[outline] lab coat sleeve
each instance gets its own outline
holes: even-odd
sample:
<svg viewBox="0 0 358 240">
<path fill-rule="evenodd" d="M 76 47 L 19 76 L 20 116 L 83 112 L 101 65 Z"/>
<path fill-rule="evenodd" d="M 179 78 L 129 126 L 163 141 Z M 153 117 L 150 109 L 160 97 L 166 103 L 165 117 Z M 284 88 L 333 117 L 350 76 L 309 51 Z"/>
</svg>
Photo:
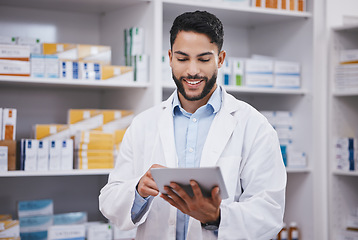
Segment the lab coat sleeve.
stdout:
<svg viewBox="0 0 358 240">
<path fill-rule="evenodd" d="M 234 201 L 228 204 L 222 203 L 221 208 L 221 220 L 218 239 L 228 239 L 267 240 L 272 238 L 278 233 L 282 226 L 285 203 L 286 171 L 283 162 L 276 132 L 264 119 L 258 128 L 250 127 L 250 120 L 245 131 L 245 142 L 243 148 L 242 160 L 239 171 L 241 186 L 237 191 Z M 257 120 L 252 120 L 252 125 Z"/>
<path fill-rule="evenodd" d="M 101 190 L 99 198 L 99 206 L 100 210 L 105 217 L 115 224 L 122 230 L 129 230 L 134 228 L 143 222 L 147 214 L 146 212 L 141 219 L 135 225 L 131 219 L 131 211 L 135 197 L 135 189 L 138 182 L 143 174 L 135 171 L 136 159 L 136 151 L 133 151 L 133 143 L 136 139 L 134 138 L 135 134 L 133 128 L 134 121 L 131 126 L 128 128 L 121 144 L 121 149 L 116 162 L 116 166 L 109 176 L 108 182 Z M 149 205 L 147 209 L 151 208 Z"/>
</svg>

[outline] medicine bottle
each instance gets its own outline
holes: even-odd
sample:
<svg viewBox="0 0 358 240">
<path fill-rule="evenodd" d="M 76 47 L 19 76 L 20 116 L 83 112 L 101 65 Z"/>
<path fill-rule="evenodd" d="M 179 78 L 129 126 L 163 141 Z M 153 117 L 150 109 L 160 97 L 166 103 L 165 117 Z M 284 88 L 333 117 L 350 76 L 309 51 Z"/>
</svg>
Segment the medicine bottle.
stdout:
<svg viewBox="0 0 358 240">
<path fill-rule="evenodd" d="M 286 225 L 286 223 L 283 223 L 283 226 L 281 230 L 278 235 L 278 240 L 288 240 L 288 233 Z"/>
<path fill-rule="evenodd" d="M 299 231 L 297 225 L 297 223 L 296 222 L 292 222 L 290 223 L 289 232 L 289 240 L 299 240 Z"/>
</svg>

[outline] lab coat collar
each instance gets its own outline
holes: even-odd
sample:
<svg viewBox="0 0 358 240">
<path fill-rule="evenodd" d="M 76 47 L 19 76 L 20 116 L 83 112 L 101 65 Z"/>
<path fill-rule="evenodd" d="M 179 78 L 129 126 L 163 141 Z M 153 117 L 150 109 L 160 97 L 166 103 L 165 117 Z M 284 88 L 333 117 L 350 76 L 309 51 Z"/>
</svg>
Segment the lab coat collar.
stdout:
<svg viewBox="0 0 358 240">
<path fill-rule="evenodd" d="M 231 135 L 237 123 L 233 115 L 239 108 L 240 106 L 239 102 L 232 96 L 226 93 L 225 89 L 222 87 L 222 107 L 215 117 L 210 128 L 203 150 L 200 165 L 201 167 L 210 166 L 215 166 Z M 158 125 L 159 133 L 163 148 L 164 155 L 166 160 L 167 167 L 178 167 L 178 162 L 175 145 L 174 128 L 173 122 L 172 105 L 174 94 L 177 92 L 175 91 L 166 101 L 162 102 L 162 106 L 163 112 L 159 118 Z"/>
</svg>

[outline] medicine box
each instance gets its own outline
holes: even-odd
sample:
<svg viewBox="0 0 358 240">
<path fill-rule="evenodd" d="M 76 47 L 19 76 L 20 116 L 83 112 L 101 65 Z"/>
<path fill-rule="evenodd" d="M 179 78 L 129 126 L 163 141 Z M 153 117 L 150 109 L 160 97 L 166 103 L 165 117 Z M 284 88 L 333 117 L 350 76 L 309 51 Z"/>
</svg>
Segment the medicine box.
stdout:
<svg viewBox="0 0 358 240">
<path fill-rule="evenodd" d="M 42 46 L 43 54 L 48 55 L 57 55 L 60 60 L 79 61 L 96 62 L 107 65 L 110 65 L 111 61 L 111 46 L 95 45 L 77 44 L 55 43 L 43 43 Z"/>
<path fill-rule="evenodd" d="M 22 146 L 21 153 L 21 164 L 22 168 L 20 169 L 27 171 L 36 171 L 37 169 L 37 158 L 38 144 L 38 140 L 32 139 L 22 139 L 21 142 L 21 148 Z"/>
<path fill-rule="evenodd" d="M 45 57 L 46 56 L 42 55 L 31 54 L 30 62 L 31 70 L 31 76 L 33 77 L 44 78 L 45 76 Z"/>
<path fill-rule="evenodd" d="M 106 65 L 102 65 L 101 68 L 101 79 L 104 80 L 120 80 L 133 81 L 134 79 L 133 67 L 127 66 L 120 66 Z"/>
<path fill-rule="evenodd" d="M 274 64 L 274 86 L 280 88 L 299 88 L 301 84 L 300 71 L 300 64 L 295 62 L 279 61 L 275 61 Z"/>
<path fill-rule="evenodd" d="M 89 62 L 79 62 L 79 79 L 86 80 L 101 80 L 101 66 L 99 63 Z"/>
<path fill-rule="evenodd" d="M 61 149 L 61 170 L 72 170 L 73 168 L 74 163 L 73 162 L 73 140 L 71 139 L 65 139 L 67 140 L 62 140 Z"/>
<path fill-rule="evenodd" d="M 133 64 L 132 65 L 134 68 L 134 81 L 137 82 L 148 82 L 149 76 L 149 56 L 147 55 L 141 54 L 143 55 L 134 55 L 132 59 L 133 60 Z"/>
<path fill-rule="evenodd" d="M 58 225 L 50 226 L 48 232 L 48 240 L 85 240 L 86 238 L 86 229 L 84 224 L 79 224 L 77 225 Z"/>
<path fill-rule="evenodd" d="M 37 170 L 40 171 L 47 171 L 49 168 L 49 141 L 47 140 L 38 140 L 37 160 Z"/>
<path fill-rule="evenodd" d="M 5 60 L 10 60 L 27 61 L 27 63 L 30 59 L 30 48 L 29 46 L 13 45 L 8 45 L 0 44 L 0 59 Z"/>
<path fill-rule="evenodd" d="M 221 70 L 222 78 L 223 85 L 231 85 L 231 67 L 232 63 L 230 59 L 231 58 L 226 58 L 224 62 L 220 70 Z"/>
<path fill-rule="evenodd" d="M 73 79 L 73 63 L 72 61 L 60 60 L 60 65 L 59 63 L 60 68 L 59 71 L 61 80 L 62 79 Z"/>
<path fill-rule="evenodd" d="M 247 86 L 258 87 L 273 87 L 274 80 L 273 75 L 273 62 L 274 61 L 270 60 L 245 59 L 245 85 Z"/>
<path fill-rule="evenodd" d="M 42 216 L 33 216 L 23 217 L 19 218 L 20 231 L 20 235 L 21 239 L 32 240 L 47 240 L 48 238 L 48 228 L 52 226 L 53 224 L 53 216 L 51 215 L 44 215 Z"/>
<path fill-rule="evenodd" d="M 40 40 L 39 38 L 25 37 L 17 37 L 17 39 L 16 40 L 18 45 L 22 45 L 29 46 L 30 48 L 30 53 L 37 54 L 41 54 L 42 52 Z"/>
<path fill-rule="evenodd" d="M 56 225 L 68 225 L 83 224 L 87 222 L 88 220 L 87 213 L 85 212 L 71 212 L 69 213 L 55 214 L 53 217 L 53 224 Z"/>
<path fill-rule="evenodd" d="M 58 56 L 54 55 L 45 55 L 45 77 L 48 78 L 59 78 L 59 61 Z"/>
<path fill-rule="evenodd" d="M 49 152 L 49 170 L 61 170 L 61 162 L 62 144 L 62 140 L 52 140 L 50 141 Z"/>
<path fill-rule="evenodd" d="M 0 172 L 4 172 L 8 171 L 8 147 L 6 146 L 0 146 Z"/>
<path fill-rule="evenodd" d="M 358 63 L 358 49 L 352 49 L 350 50 L 341 50 L 340 52 L 340 56 L 339 60 L 341 64 L 354 63 Z"/>
<path fill-rule="evenodd" d="M 240 58 L 232 58 L 231 61 L 232 61 L 232 65 L 231 74 L 233 85 L 238 86 L 243 86 L 244 84 L 244 66 L 245 60 Z"/>
<path fill-rule="evenodd" d="M 33 126 L 34 131 L 34 135 L 36 139 L 42 139 L 49 136 L 59 133 L 69 128 L 67 124 L 37 124 Z"/>
<path fill-rule="evenodd" d="M 14 220 L 8 219 L 6 220 L 0 220 L 0 239 L 9 240 L 20 240 L 20 231 L 19 222 L 18 220 Z"/>
<path fill-rule="evenodd" d="M 110 224 L 100 223 L 96 224 L 87 225 L 87 240 L 99 240 L 97 239 L 106 240 L 112 240 L 113 238 L 113 232 L 112 228 Z"/>
<path fill-rule="evenodd" d="M 53 199 L 41 199 L 39 200 L 38 200 L 19 201 L 17 205 L 18 213 L 18 217 L 20 218 L 32 216 L 47 215 L 53 215 L 54 211 Z"/>
<path fill-rule="evenodd" d="M 9 45 L 15 45 L 16 43 L 16 37 L 6 36 L 1 36 L 0 34 L 0 44 Z"/>
<path fill-rule="evenodd" d="M 11 76 L 30 76 L 31 71 L 30 70 L 30 61 L 24 61 L 10 60 L 6 60 L 0 59 L 0 75 Z"/>
<path fill-rule="evenodd" d="M 16 170 L 16 150 L 17 144 L 15 140 L 1 140 L 0 142 L 0 146 L 6 146 L 7 148 L 7 160 L 8 158 L 7 166 L 8 166 L 7 170 L 11 171 Z"/>
</svg>

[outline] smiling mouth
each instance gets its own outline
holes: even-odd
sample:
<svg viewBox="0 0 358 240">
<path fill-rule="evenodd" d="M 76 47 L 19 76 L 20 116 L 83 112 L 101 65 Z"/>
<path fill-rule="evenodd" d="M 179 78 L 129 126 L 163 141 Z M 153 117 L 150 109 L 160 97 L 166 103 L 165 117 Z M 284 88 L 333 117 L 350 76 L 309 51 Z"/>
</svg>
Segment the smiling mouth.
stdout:
<svg viewBox="0 0 358 240">
<path fill-rule="evenodd" d="M 189 81 L 184 79 L 184 81 L 191 85 L 195 85 L 198 84 L 204 80 L 194 81 Z"/>
</svg>

